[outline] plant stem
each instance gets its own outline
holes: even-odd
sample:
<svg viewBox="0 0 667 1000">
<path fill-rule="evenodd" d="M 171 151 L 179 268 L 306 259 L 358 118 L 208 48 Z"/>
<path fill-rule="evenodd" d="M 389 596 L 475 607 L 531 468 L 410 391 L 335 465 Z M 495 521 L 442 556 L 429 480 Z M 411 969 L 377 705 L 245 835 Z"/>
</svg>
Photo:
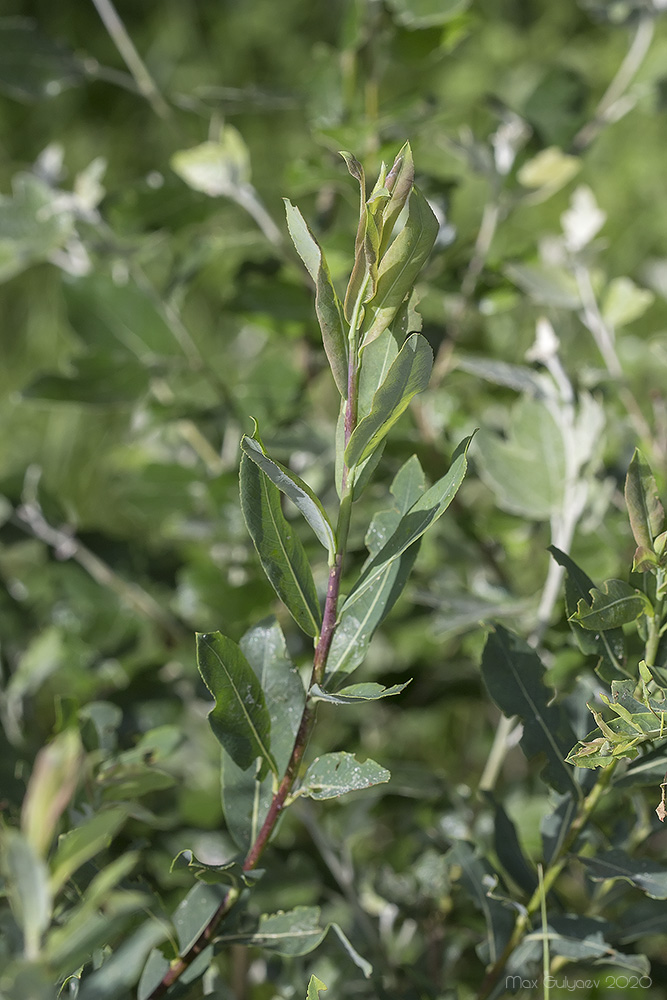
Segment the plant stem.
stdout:
<svg viewBox="0 0 667 1000">
<path fill-rule="evenodd" d="M 343 565 L 349 532 L 353 494 L 353 482 L 348 481 L 348 468 L 343 464 L 341 499 L 336 532 L 336 553 L 329 575 L 320 633 L 315 649 L 309 687 L 322 682 L 336 625 L 338 602 Z M 270 839 L 297 777 L 315 722 L 316 714 L 314 705 L 307 697 L 289 762 L 261 827 L 243 862 L 243 871 L 251 871 L 256 867 Z M 213 938 L 220 923 L 229 913 L 240 897 L 240 890 L 231 888 L 190 949 L 171 963 L 170 968 L 146 1000 L 158 1000 L 182 975 Z M 358 372 L 358 326 L 362 300 L 367 284 L 367 278 L 361 288 L 350 327 L 350 340 L 348 370 L 348 394 L 345 411 L 345 444 L 346 446 L 357 422 Z"/>
<path fill-rule="evenodd" d="M 524 911 L 519 913 L 511 936 L 501 955 L 487 972 L 480 989 L 477 1000 L 485 1000 L 491 993 L 504 969 L 508 959 L 529 929 L 532 916 L 540 910 L 542 899 L 552 888 L 567 862 L 569 853 L 582 830 L 589 820 L 600 799 L 609 785 L 618 764 L 618 760 L 613 760 L 601 773 L 594 787 L 581 804 L 578 812 L 558 852 L 545 871 L 542 882 L 535 890 Z"/>
</svg>

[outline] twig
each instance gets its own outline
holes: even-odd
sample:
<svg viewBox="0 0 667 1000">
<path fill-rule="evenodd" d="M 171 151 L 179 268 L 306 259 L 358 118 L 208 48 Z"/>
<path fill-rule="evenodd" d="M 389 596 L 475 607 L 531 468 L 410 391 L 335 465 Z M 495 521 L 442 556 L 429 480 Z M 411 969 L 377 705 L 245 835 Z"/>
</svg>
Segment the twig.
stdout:
<svg viewBox="0 0 667 1000">
<path fill-rule="evenodd" d="M 170 113 L 170 109 L 160 92 L 148 69 L 143 61 L 129 35 L 111 0 L 91 0 L 115 45 L 133 77 L 141 94 L 145 97 L 157 115 L 162 118 L 167 118 Z"/>
</svg>

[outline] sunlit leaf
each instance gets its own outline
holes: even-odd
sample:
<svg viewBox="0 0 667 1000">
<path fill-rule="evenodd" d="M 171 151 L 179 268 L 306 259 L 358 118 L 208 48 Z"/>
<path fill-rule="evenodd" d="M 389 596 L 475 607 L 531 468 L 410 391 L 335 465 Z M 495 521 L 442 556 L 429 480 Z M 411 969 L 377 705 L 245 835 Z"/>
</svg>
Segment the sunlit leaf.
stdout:
<svg viewBox="0 0 667 1000">
<path fill-rule="evenodd" d="M 380 783 L 388 782 L 391 776 L 390 772 L 372 760 L 358 761 L 354 755 L 344 752 L 335 752 L 316 758 L 308 768 L 300 786 L 300 794 L 316 799 L 335 798 L 348 792 L 361 790 Z"/>
</svg>

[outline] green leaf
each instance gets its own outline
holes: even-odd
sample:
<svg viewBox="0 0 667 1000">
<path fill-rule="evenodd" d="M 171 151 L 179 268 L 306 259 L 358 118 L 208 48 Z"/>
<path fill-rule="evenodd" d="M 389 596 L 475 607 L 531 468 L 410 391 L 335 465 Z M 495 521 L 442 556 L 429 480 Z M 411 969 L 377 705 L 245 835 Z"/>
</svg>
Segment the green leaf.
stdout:
<svg viewBox="0 0 667 1000">
<path fill-rule="evenodd" d="M 136 359 L 129 358 L 122 352 L 99 352 L 95 351 L 78 357 L 69 362 L 70 373 L 66 376 L 46 374 L 40 374 L 21 390 L 22 398 L 37 399 L 91 406 L 95 408 L 125 406 L 135 403 L 148 389 L 151 371 Z"/>
<path fill-rule="evenodd" d="M 565 758 L 575 739 L 570 724 L 562 707 L 551 703 L 552 693 L 543 682 L 544 668 L 536 652 L 517 636 L 498 626 L 487 638 L 481 665 L 483 679 L 491 697 L 506 716 L 518 715 L 523 723 L 522 748 L 528 758 L 541 754 L 547 758 L 542 774 L 545 780 L 560 793 L 576 790 L 572 768 L 565 763 Z"/>
<path fill-rule="evenodd" d="M 315 308 L 322 335 L 323 343 L 336 385 L 342 397 L 347 399 L 348 385 L 347 339 L 343 316 L 342 306 L 333 286 L 328 266 L 323 252 L 299 211 L 289 200 L 284 199 L 288 229 L 295 247 L 315 284 L 316 292 Z"/>
<path fill-rule="evenodd" d="M 548 549 L 558 564 L 566 569 L 565 592 L 566 612 L 569 624 L 579 648 L 584 654 L 596 654 L 599 658 L 595 673 L 608 683 L 628 675 L 625 669 L 625 641 L 622 628 L 603 630 L 596 633 L 586 629 L 577 621 L 571 617 L 576 614 L 578 602 L 582 600 L 589 604 L 593 603 L 589 592 L 596 586 L 588 576 L 570 557 L 555 546 L 549 545 Z"/>
<path fill-rule="evenodd" d="M 633 858 L 621 850 L 612 850 L 607 852 L 600 852 L 594 857 L 579 856 L 579 860 L 585 865 L 591 878 L 597 881 L 624 879 L 639 888 L 650 897 L 656 899 L 667 899 L 667 867 L 647 858 Z"/>
<path fill-rule="evenodd" d="M 401 518 L 392 534 L 377 554 L 373 556 L 350 593 L 344 606 L 349 611 L 386 573 L 390 564 L 396 560 L 421 537 L 444 512 L 450 504 L 462 482 L 467 468 L 467 452 L 472 439 L 472 435 L 463 440 L 456 449 L 449 471 L 419 498 Z"/>
<path fill-rule="evenodd" d="M 415 172 L 412 152 L 410 144 L 406 142 L 397 155 L 390 171 L 385 180 L 385 186 L 390 192 L 390 197 L 383 209 L 381 241 L 379 253 L 381 259 L 385 254 L 393 234 L 394 227 L 413 187 Z"/>
<path fill-rule="evenodd" d="M 511 933 L 514 923 L 514 917 L 507 907 L 489 895 L 489 887 L 498 881 L 498 877 L 486 860 L 478 856 L 472 845 L 464 840 L 458 840 L 445 856 L 452 882 L 460 881 L 478 909 L 483 913 L 486 924 L 486 939 L 481 954 L 485 962 L 494 963 L 502 953 Z"/>
<path fill-rule="evenodd" d="M 636 619 L 647 610 L 647 598 L 639 591 L 623 581 L 614 578 L 603 583 L 600 589 L 594 588 L 590 591 L 591 603 L 583 599 L 578 602 L 576 613 L 570 617 L 587 629 L 596 631 L 617 628 Z"/>
<path fill-rule="evenodd" d="M 379 264 L 377 286 L 374 297 L 366 306 L 365 317 L 362 326 L 363 344 L 367 345 L 381 334 L 391 323 L 404 300 L 411 290 L 434 245 L 439 226 L 436 218 L 426 201 L 417 188 L 413 187 L 410 197 L 407 222 L 390 246 Z"/>
<path fill-rule="evenodd" d="M 252 460 L 280 491 L 284 493 L 296 506 L 310 525 L 317 537 L 328 553 L 330 564 L 334 561 L 336 549 L 335 533 L 320 501 L 307 484 L 281 464 L 269 458 L 264 449 L 261 441 L 253 436 L 243 435 L 240 446 L 245 455 Z"/>
<path fill-rule="evenodd" d="M 167 933 L 165 926 L 151 919 L 140 926 L 136 932 L 124 942 L 102 966 L 85 980 L 78 995 L 78 1000 L 116 1000 L 127 997 L 130 990 L 136 982 L 149 954 L 157 944 L 163 941 Z"/>
<path fill-rule="evenodd" d="M 572 962 L 584 962 L 597 966 L 614 966 L 635 973 L 635 977 L 648 975 L 651 969 L 646 956 L 621 953 L 606 940 L 616 932 L 616 928 L 600 918 L 564 914 L 552 916 L 544 929 L 547 936 L 549 953 Z M 513 953 L 507 967 L 506 972 L 518 974 L 521 979 L 521 972 L 542 958 L 544 942 L 541 930 L 528 934 Z"/>
<path fill-rule="evenodd" d="M 367 682 L 351 685 L 332 693 L 326 692 L 317 684 L 311 688 L 309 694 L 312 699 L 326 702 L 331 704 L 342 705 L 368 702 L 399 694 L 407 687 L 410 681 L 390 687 L 384 687 L 378 683 Z"/>
<path fill-rule="evenodd" d="M 363 660 L 375 630 L 391 609 L 402 592 L 417 556 L 420 544 L 419 539 L 398 557 L 385 563 L 358 600 L 352 594 L 343 604 L 327 661 L 326 682 L 337 674 L 349 675 Z M 396 501 L 391 508 L 375 514 L 366 535 L 366 541 L 371 557 L 377 556 L 397 528 L 402 518 L 424 493 L 425 478 L 417 457 L 413 455 L 400 469 L 389 488 Z"/>
<path fill-rule="evenodd" d="M 173 922 L 177 933 L 179 951 L 182 955 L 192 946 L 226 897 L 228 891 L 219 885 L 198 883 L 190 891 L 176 909 Z M 209 964 L 213 950 L 211 944 L 202 951 L 180 979 L 181 983 L 188 983 L 199 977 Z"/>
<path fill-rule="evenodd" d="M 17 17 L 5 17 L 0 24 L 0 90 L 13 99 L 26 102 L 58 97 L 66 88 L 82 82 L 86 77 L 84 64 L 66 47 L 43 34 L 32 19 Z"/>
<path fill-rule="evenodd" d="M 361 350 L 361 365 L 359 375 L 358 410 L 359 419 L 363 419 L 370 412 L 375 394 L 387 377 L 390 368 L 398 353 L 400 345 L 398 337 L 394 333 L 395 323 L 386 330 L 374 341 Z"/>
<path fill-rule="evenodd" d="M 82 865 L 108 846 L 127 818 L 130 808 L 123 806 L 117 806 L 99 812 L 88 819 L 81 825 L 65 833 L 59 837 L 56 851 L 51 863 L 51 888 L 54 895 Z"/>
<path fill-rule="evenodd" d="M 487 800 L 494 811 L 494 847 L 499 861 L 505 871 L 523 891 L 530 897 L 537 887 L 538 881 L 534 867 L 529 861 L 521 845 L 516 827 L 501 803 L 497 802 L 492 792 L 483 792 L 483 797 Z"/>
<path fill-rule="evenodd" d="M 334 798 L 346 793 L 367 788 L 380 783 L 389 782 L 391 773 L 371 759 L 361 762 L 352 754 L 344 752 L 337 752 L 324 755 L 315 759 L 308 768 L 299 789 L 299 794 L 316 799 Z"/>
<path fill-rule="evenodd" d="M 147 1000 L 161 981 L 171 965 L 159 949 L 153 949 L 149 955 L 141 976 L 137 989 L 137 1000 Z"/>
<path fill-rule="evenodd" d="M 540 401 L 525 397 L 512 408 L 506 438 L 490 432 L 480 432 L 478 442 L 480 476 L 492 489 L 500 506 L 510 512 L 538 520 L 547 520 L 562 506 L 564 484 L 566 480 L 565 448 L 561 431 L 547 407 Z"/>
<path fill-rule="evenodd" d="M 625 498 L 633 536 L 638 547 L 651 551 L 654 541 L 664 528 L 665 519 L 663 506 L 660 500 L 655 479 L 645 458 L 639 450 L 635 449 L 625 481 Z"/>
<path fill-rule="evenodd" d="M 418 30 L 442 26 L 465 11 L 470 5 L 473 0 L 389 0 L 389 7 L 394 13 L 395 18 L 398 23 L 409 30 Z"/>
<path fill-rule="evenodd" d="M 618 277 L 611 280 L 605 291 L 602 307 L 602 315 L 604 320 L 609 326 L 616 328 L 626 325 L 641 317 L 654 302 L 655 296 L 651 291 L 638 287 L 629 277 Z"/>
<path fill-rule="evenodd" d="M 284 773 L 291 754 L 305 703 L 305 691 L 299 674 L 288 654 L 283 634 L 275 619 L 270 619 L 247 631 L 241 640 L 241 649 L 257 676 L 264 694 L 271 724 L 271 749 L 280 774 Z M 228 756 L 223 756 L 221 775 L 222 805 L 228 829 L 240 850 L 246 852 L 257 835 L 272 801 L 273 793 L 271 774 L 261 781 L 253 769 L 243 771 Z"/>
<path fill-rule="evenodd" d="M 252 887 L 262 876 L 264 871 L 256 870 L 245 872 L 239 861 L 232 861 L 222 864 L 208 864 L 199 860 L 190 849 L 184 849 L 174 859 L 170 868 L 170 872 L 185 868 L 192 871 L 197 880 L 209 885 L 220 884 L 235 887 L 233 888 Z"/>
<path fill-rule="evenodd" d="M 306 1000 L 319 1000 L 319 995 L 320 991 L 326 991 L 327 989 L 326 985 L 314 975 L 312 975 L 307 988 Z"/>
<path fill-rule="evenodd" d="M 524 291 L 536 303 L 543 306 L 552 306 L 571 310 L 575 310 L 581 307 L 581 301 L 575 278 L 563 269 L 553 267 L 518 264 L 512 264 L 505 267 L 505 272 L 511 281 Z"/>
<path fill-rule="evenodd" d="M 21 817 L 21 828 L 32 847 L 41 855 L 45 855 L 51 844 L 57 822 L 70 801 L 78 784 L 83 764 L 83 752 L 78 729 L 68 728 L 53 739 L 48 745 L 41 749 L 37 755 L 23 803 Z"/>
<path fill-rule="evenodd" d="M 202 678 L 215 700 L 215 705 L 208 717 L 213 732 L 223 748 L 240 768 L 249 769 L 257 758 L 261 758 L 260 773 L 262 777 L 270 770 L 277 774 L 277 766 L 269 748 L 271 721 L 264 694 L 257 676 L 238 646 L 221 632 L 197 634 L 197 661 Z"/>
<path fill-rule="evenodd" d="M 9 828 L 2 831 L 0 843 L 0 857 L 6 892 L 15 918 L 23 933 L 25 958 L 34 962 L 40 954 L 42 937 L 51 920 L 52 900 L 47 867 L 35 848 L 28 840 L 13 829 Z"/>
<path fill-rule="evenodd" d="M 233 196 L 240 188 L 247 187 L 250 182 L 250 160 L 247 146 L 237 129 L 230 125 L 223 125 L 218 141 L 207 141 L 195 147 L 174 153 L 171 159 L 171 167 L 189 187 L 212 197 Z"/>
<path fill-rule="evenodd" d="M 265 572 L 278 595 L 303 631 L 313 638 L 318 637 L 321 621 L 321 613 L 311 569 L 304 549 L 293 528 L 286 520 L 282 512 L 280 500 L 280 491 L 260 468 L 244 454 L 241 459 L 240 470 L 240 491 L 243 516 Z"/>
<path fill-rule="evenodd" d="M 369 414 L 359 422 L 352 434 L 345 452 L 345 461 L 349 468 L 353 468 L 370 455 L 408 406 L 413 397 L 427 387 L 433 362 L 433 354 L 425 338 L 419 332 L 408 337 L 391 366 L 385 379 L 375 394 Z"/>
<path fill-rule="evenodd" d="M 230 943 L 240 943 L 250 946 L 260 947 L 266 950 L 290 957 L 295 957 L 307 954 L 320 945 L 327 932 L 327 928 L 320 925 L 320 907 L 297 906 L 293 910 L 261 915 L 256 930 L 245 933 L 234 933 L 229 936 Z M 223 944 L 227 940 L 227 936 L 223 933 L 216 936 Z"/>
</svg>

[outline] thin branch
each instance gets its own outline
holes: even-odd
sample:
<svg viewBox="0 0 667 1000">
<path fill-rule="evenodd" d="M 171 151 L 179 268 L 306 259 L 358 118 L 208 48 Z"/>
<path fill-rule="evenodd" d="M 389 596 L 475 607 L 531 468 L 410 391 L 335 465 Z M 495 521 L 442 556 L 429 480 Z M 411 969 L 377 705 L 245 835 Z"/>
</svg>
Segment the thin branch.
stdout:
<svg viewBox="0 0 667 1000">
<path fill-rule="evenodd" d="M 170 113 L 170 108 L 161 94 L 149 71 L 138 52 L 111 0 L 91 0 L 115 45 L 133 77 L 140 92 L 150 104 L 157 115 L 162 118 L 167 118 Z"/>
</svg>

